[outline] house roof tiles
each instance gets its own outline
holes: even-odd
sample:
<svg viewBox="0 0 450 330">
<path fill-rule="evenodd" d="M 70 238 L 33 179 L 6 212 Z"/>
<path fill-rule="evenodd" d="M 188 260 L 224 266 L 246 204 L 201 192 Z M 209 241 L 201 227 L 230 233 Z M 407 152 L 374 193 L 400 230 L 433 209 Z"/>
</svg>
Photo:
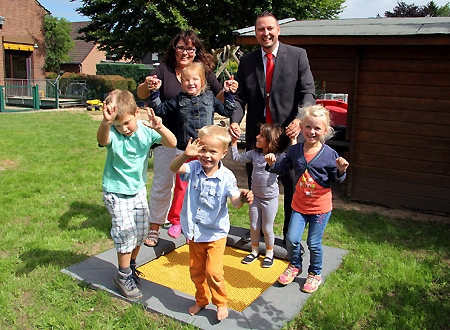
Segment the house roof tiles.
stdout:
<svg viewBox="0 0 450 330">
<path fill-rule="evenodd" d="M 80 28 L 87 26 L 91 22 L 87 21 L 82 22 L 71 22 L 71 29 L 70 35 L 74 43 L 74 47 L 68 54 L 72 60 L 68 64 L 81 64 L 86 58 L 92 50 L 97 45 L 93 42 L 87 42 L 83 40 L 79 40 L 77 39 L 80 35 L 78 32 Z"/>
</svg>

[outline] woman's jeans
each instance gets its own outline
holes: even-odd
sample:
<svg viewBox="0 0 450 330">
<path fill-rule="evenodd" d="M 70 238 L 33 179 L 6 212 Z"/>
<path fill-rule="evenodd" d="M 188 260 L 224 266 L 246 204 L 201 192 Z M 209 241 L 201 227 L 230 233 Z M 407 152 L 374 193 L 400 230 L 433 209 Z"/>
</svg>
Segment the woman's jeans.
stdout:
<svg viewBox="0 0 450 330">
<path fill-rule="evenodd" d="M 301 241 L 302 235 L 307 224 L 309 224 L 308 228 L 307 243 L 310 253 L 310 264 L 308 269 L 308 273 L 313 273 L 317 275 L 321 275 L 322 267 L 323 252 L 322 245 L 322 237 L 326 226 L 331 215 L 331 211 L 325 214 L 313 215 L 302 214 L 293 210 L 286 239 L 286 244 L 290 262 L 294 266 L 298 268 L 302 268 Z"/>
</svg>

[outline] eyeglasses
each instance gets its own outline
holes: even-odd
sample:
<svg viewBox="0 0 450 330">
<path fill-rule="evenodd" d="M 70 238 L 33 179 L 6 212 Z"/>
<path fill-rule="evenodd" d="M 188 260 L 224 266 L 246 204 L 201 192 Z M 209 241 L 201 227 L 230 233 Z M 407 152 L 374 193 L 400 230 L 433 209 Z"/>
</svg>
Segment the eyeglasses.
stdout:
<svg viewBox="0 0 450 330">
<path fill-rule="evenodd" d="M 176 46 L 175 49 L 178 53 L 184 53 L 186 50 L 187 54 L 194 54 L 196 52 L 196 48 L 194 47 L 190 48 L 186 48 L 182 46 Z"/>
</svg>

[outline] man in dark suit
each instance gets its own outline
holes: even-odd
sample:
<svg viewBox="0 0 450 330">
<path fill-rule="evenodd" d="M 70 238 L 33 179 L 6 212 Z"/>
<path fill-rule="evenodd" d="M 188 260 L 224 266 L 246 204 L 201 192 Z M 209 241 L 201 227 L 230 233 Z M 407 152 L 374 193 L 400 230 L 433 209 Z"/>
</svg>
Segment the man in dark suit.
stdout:
<svg viewBox="0 0 450 330">
<path fill-rule="evenodd" d="M 256 137 L 259 133 L 259 124 L 270 122 L 281 124 L 285 128 L 288 136 L 296 135 L 300 132 L 299 107 L 305 104 L 315 104 L 315 86 L 306 52 L 304 49 L 284 44 L 277 40 L 280 33 L 280 27 L 276 18 L 273 14 L 266 11 L 257 17 L 255 25 L 255 36 L 261 48 L 245 55 L 241 59 L 235 79 L 239 84 L 235 97 L 237 108 L 231 118 L 230 133 L 235 136 L 239 136 L 241 132 L 239 124 L 243 118 L 247 105 L 246 120 L 246 147 L 248 151 L 254 147 Z M 284 204 L 285 218 L 282 236 L 286 236 L 292 211 L 291 203 L 295 185 L 295 177 L 293 171 L 280 178 L 284 188 Z M 270 93 L 266 93 L 266 70 L 267 56 L 270 52 L 273 56 L 274 66 Z M 252 163 L 246 165 L 249 184 L 251 189 L 251 179 Z M 268 119 L 266 105 L 266 100 L 269 107 L 270 114 Z"/>
</svg>

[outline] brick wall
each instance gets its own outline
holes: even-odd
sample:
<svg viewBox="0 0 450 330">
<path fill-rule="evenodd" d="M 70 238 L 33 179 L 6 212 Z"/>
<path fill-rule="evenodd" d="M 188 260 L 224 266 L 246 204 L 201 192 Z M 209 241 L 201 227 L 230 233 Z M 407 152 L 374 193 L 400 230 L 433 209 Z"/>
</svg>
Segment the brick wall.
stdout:
<svg viewBox="0 0 450 330">
<path fill-rule="evenodd" d="M 47 13 L 46 9 L 36 0 L 0 0 L 0 15 L 5 18 L 3 25 L 0 29 L 1 46 L 0 53 L 0 85 L 4 85 L 5 71 L 5 51 L 3 43 L 7 42 L 33 45 L 37 44 L 38 48 L 34 48 L 31 57 L 31 78 L 38 79 L 45 79 L 45 53 L 44 30 L 44 18 Z"/>
</svg>

